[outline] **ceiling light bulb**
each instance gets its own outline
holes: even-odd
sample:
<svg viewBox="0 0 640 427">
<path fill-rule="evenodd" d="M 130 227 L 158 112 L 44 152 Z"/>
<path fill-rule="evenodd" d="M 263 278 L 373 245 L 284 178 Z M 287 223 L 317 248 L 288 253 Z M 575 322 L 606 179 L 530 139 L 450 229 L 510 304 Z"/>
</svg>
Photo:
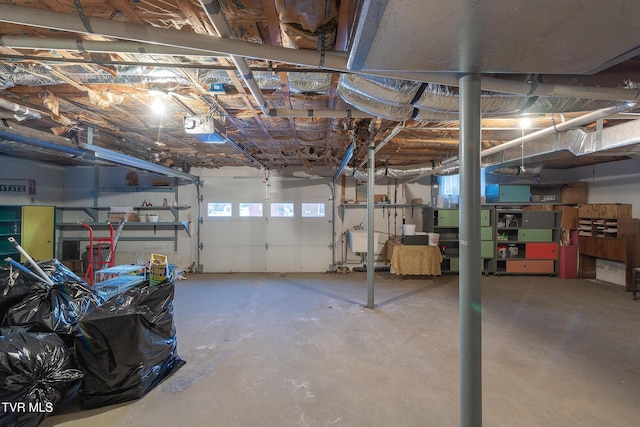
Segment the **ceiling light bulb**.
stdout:
<svg viewBox="0 0 640 427">
<path fill-rule="evenodd" d="M 520 126 L 522 129 L 529 128 L 531 125 L 531 119 L 527 117 L 525 117 L 520 120 Z"/>
<path fill-rule="evenodd" d="M 153 111 L 158 114 L 162 114 L 165 110 L 165 106 L 163 102 L 160 97 L 156 97 L 152 103 L 151 106 L 152 111 Z"/>
</svg>

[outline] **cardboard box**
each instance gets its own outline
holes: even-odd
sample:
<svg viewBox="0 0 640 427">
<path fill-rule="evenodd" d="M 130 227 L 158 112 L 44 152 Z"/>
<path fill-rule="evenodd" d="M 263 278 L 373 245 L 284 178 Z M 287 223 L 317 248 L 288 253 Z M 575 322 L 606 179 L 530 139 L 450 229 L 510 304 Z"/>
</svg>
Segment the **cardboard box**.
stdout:
<svg viewBox="0 0 640 427">
<path fill-rule="evenodd" d="M 374 197 L 374 201 L 377 203 L 386 202 L 387 200 L 387 195 L 385 194 L 375 194 Z"/>
<path fill-rule="evenodd" d="M 63 259 L 65 260 L 61 260 L 61 263 L 71 270 L 72 272 L 77 273 L 82 273 L 82 261 L 79 259 Z"/>
<path fill-rule="evenodd" d="M 561 212 L 560 217 L 560 227 L 566 230 L 577 230 L 577 226 L 579 213 L 579 209 L 575 207 L 569 206 L 555 206 L 554 210 Z"/>
<path fill-rule="evenodd" d="M 139 218 L 137 213 L 127 213 L 113 212 L 109 212 L 108 217 L 108 221 L 112 223 L 118 224 L 123 218 L 127 222 L 138 222 Z"/>
<path fill-rule="evenodd" d="M 564 204 L 584 204 L 588 203 L 588 182 L 570 182 L 561 187 L 560 198 L 560 202 Z"/>
</svg>

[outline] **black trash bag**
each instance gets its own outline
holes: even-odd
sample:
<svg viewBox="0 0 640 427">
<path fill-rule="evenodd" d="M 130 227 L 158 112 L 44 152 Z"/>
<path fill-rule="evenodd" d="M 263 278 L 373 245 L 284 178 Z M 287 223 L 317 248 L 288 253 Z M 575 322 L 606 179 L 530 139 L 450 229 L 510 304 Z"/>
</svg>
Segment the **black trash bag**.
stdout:
<svg viewBox="0 0 640 427">
<path fill-rule="evenodd" d="M 104 299 L 98 295 L 84 283 L 64 282 L 66 283 L 57 283 L 42 290 L 29 294 L 19 303 L 15 305 L 8 310 L 4 319 L 3 326 L 22 326 L 33 332 L 54 332 L 60 335 L 68 346 L 73 347 L 75 329 L 80 317 L 104 303 Z"/>
<path fill-rule="evenodd" d="M 138 286 L 118 295 L 84 316 L 80 320 L 75 341 L 75 350 L 78 366 L 85 374 L 79 389 L 80 404 L 84 408 L 92 408 L 101 407 L 141 398 L 186 363 L 177 354 L 177 344 L 175 326 L 173 320 L 173 305 L 174 285 L 170 281 L 154 286 Z"/>
<path fill-rule="evenodd" d="M 44 271 L 47 276 L 49 276 L 54 283 L 65 283 L 69 282 L 86 284 L 87 283 L 66 266 L 56 259 L 37 261 L 38 266 Z M 31 271 L 35 271 L 30 265 L 26 265 Z"/>
<path fill-rule="evenodd" d="M 76 324 L 77 320 L 70 321 L 77 318 L 95 305 L 100 305 L 108 299 L 106 292 L 88 287 L 86 283 L 57 259 L 38 261 L 38 265 L 55 284 L 53 288 L 41 279 L 40 280 L 16 268 L 8 268 L 0 270 L 0 325 L 8 326 L 19 325 L 34 326 L 33 331 L 40 332 L 58 332 L 70 335 L 72 326 Z M 30 263 L 22 265 L 37 276 L 38 274 Z M 52 309 L 61 308 L 64 312 L 48 311 L 46 306 L 50 301 Z M 55 303 L 60 292 L 62 305 Z M 24 310 L 15 307 L 9 315 L 9 310 L 18 305 L 22 306 Z"/>
<path fill-rule="evenodd" d="M 46 290 L 48 286 L 44 281 L 33 278 L 29 275 L 14 267 L 0 267 L 0 324 L 2 324 L 8 310 L 14 305 L 22 301 L 29 294 L 41 291 Z"/>
<path fill-rule="evenodd" d="M 72 361 L 66 346 L 57 334 L 47 333 L 37 333 L 8 330 L 0 336 L 0 403 L 0 426 L 37 426 L 55 409 L 56 405 L 64 396 L 69 386 L 83 376 L 82 372 L 72 368 Z"/>
</svg>

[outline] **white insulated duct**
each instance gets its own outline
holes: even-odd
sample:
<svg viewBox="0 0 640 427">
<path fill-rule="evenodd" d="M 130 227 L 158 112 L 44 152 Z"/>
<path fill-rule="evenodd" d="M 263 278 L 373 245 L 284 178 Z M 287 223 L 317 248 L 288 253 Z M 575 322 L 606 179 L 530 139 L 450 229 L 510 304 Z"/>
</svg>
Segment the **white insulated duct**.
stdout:
<svg viewBox="0 0 640 427">
<path fill-rule="evenodd" d="M 340 86 L 363 95 L 370 97 L 380 102 L 392 105 L 401 106 L 410 104 L 423 83 L 419 82 L 373 76 L 358 75 L 350 74 L 342 74 L 339 80 Z"/>
<path fill-rule="evenodd" d="M 375 116 L 397 121 L 404 121 L 409 119 L 412 117 L 414 109 L 412 105 L 408 104 L 400 106 L 383 102 L 358 92 L 356 92 L 344 86 L 338 86 L 338 94 L 347 102 L 352 105 L 356 106 L 361 110 L 371 114 Z"/>
<path fill-rule="evenodd" d="M 329 93 L 331 86 L 331 73 L 288 72 L 287 75 L 287 80 L 291 90 L 300 93 Z"/>
</svg>

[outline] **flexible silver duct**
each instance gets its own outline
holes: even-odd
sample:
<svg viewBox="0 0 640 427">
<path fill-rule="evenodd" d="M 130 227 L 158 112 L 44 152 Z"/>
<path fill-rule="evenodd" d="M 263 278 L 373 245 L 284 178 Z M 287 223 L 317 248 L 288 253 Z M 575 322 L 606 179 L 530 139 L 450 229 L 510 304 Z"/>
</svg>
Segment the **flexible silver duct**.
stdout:
<svg viewBox="0 0 640 427">
<path fill-rule="evenodd" d="M 319 68 L 341 72 L 352 72 L 347 65 L 347 56 L 341 52 L 318 52 L 306 49 L 290 49 L 199 34 L 188 33 L 177 30 L 161 29 L 148 26 L 95 18 L 86 18 L 87 23 L 91 25 L 94 34 L 128 40 L 172 46 L 178 49 L 193 49 L 216 55 L 227 54 Z M 639 89 L 584 86 L 573 86 L 514 81 L 491 77 L 482 77 L 481 84 L 482 90 L 495 92 L 535 96 L 629 101 L 637 99 L 640 95 Z M 78 33 L 87 33 L 85 25 L 78 15 L 0 3 L 0 22 L 11 23 Z M 367 71 L 368 75 L 453 86 L 458 86 L 458 73 L 430 72 Z"/>
<path fill-rule="evenodd" d="M 417 175 L 425 175 L 432 171 L 434 167 L 428 166 L 415 166 L 408 168 L 399 168 L 385 167 L 377 168 L 374 173 L 374 179 L 386 177 L 391 178 L 404 178 L 413 177 Z M 365 181 L 368 179 L 368 174 L 366 170 L 354 168 L 350 166 L 345 166 L 342 173 L 347 176 L 352 176 L 358 180 Z"/>
</svg>

